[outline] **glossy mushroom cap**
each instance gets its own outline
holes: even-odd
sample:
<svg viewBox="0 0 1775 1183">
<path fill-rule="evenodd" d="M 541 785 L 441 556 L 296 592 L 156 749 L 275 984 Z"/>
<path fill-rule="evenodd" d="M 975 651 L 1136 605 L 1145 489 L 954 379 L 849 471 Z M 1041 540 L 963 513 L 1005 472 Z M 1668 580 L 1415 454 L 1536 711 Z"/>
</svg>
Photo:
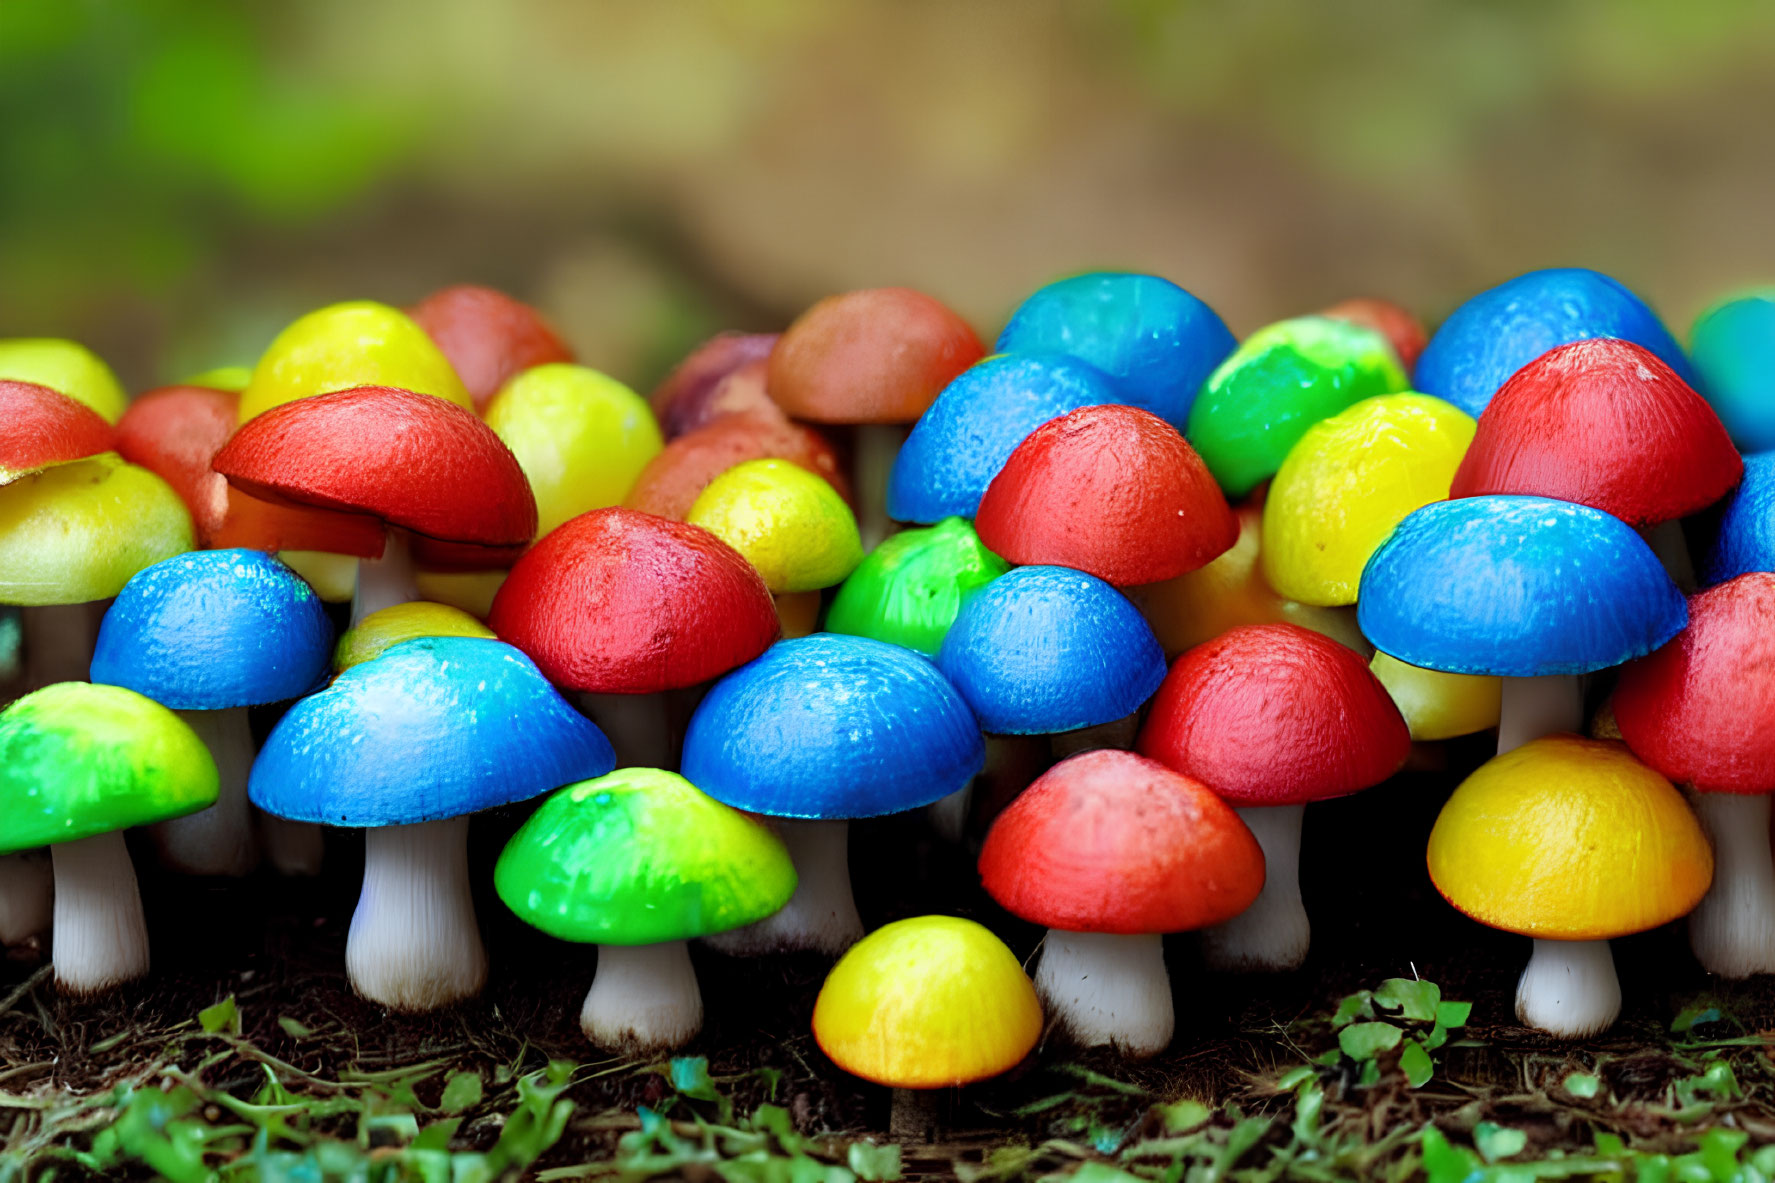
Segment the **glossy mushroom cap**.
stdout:
<svg viewBox="0 0 1775 1183">
<path fill-rule="evenodd" d="M 948 518 L 931 527 L 904 530 L 887 538 L 865 557 L 840 588 L 829 609 L 825 625 L 826 631 L 872 637 L 935 657 L 949 629 L 964 603 L 983 587 L 1010 569 L 1006 563 L 984 546 L 972 527 L 962 518 Z"/>
<path fill-rule="evenodd" d="M 855 944 L 833 968 L 816 1001 L 811 1028 L 822 1051 L 843 1070 L 879 1085 L 914 1089 L 956 1086 L 996 1076 L 1017 1065 L 1037 1045 L 1044 1018 L 1033 986 L 1010 950 L 987 929 L 972 921 L 946 916 L 922 916 L 887 924 Z"/>
<path fill-rule="evenodd" d="M 723 332 L 700 344 L 676 366 L 647 398 L 667 440 L 673 439 L 708 423 L 704 418 L 706 400 L 731 376 L 758 363 L 766 364 L 779 335 Z M 761 392 L 765 387 L 765 378 L 761 374 L 757 383 Z"/>
<path fill-rule="evenodd" d="M 1353 793 L 1381 782 L 1397 771 L 1409 754 L 1410 736 L 1399 710 L 1361 656 L 1335 641 L 1292 624 L 1243 626 L 1187 652 L 1175 662 L 1155 698 L 1136 745 L 1141 753 L 1204 783 L 1237 807 L 1303 804 Z"/>
<path fill-rule="evenodd" d="M 155 563 L 132 577 L 103 617 L 91 666 L 92 681 L 127 687 L 177 710 L 216 710 L 295 699 L 316 689 L 326 676 L 333 638 L 332 626 L 316 593 L 285 565 L 260 552 L 248 550 L 194 551 Z"/>
<path fill-rule="evenodd" d="M 677 774 L 649 768 L 628 768 L 561 789 L 548 798 L 504 847 L 493 878 L 501 899 L 524 921 L 558 938 L 575 942 L 625 946 L 681 941 L 724 932 L 767 918 L 789 901 L 798 880 L 782 842 L 762 823 L 715 801 Z"/>
<path fill-rule="evenodd" d="M 1633 342 L 1650 350 L 1693 387 L 1695 375 L 1681 349 L 1651 309 L 1617 280 L 1584 268 L 1531 271 L 1477 295 L 1456 309 L 1435 332 L 1418 361 L 1413 374 L 1415 390 L 1445 399 L 1475 417 L 1481 414 L 1494 395 L 1518 370 L 1550 350 L 1570 342 L 1598 338 L 1616 338 Z"/>
<path fill-rule="evenodd" d="M 453 636 L 497 639 L 495 633 L 465 611 L 442 604 L 424 601 L 410 601 L 381 609 L 366 616 L 341 636 L 332 656 L 334 672 L 339 672 L 374 659 L 396 644 L 422 637 Z"/>
<path fill-rule="evenodd" d="M 819 590 L 840 582 L 856 568 L 863 556 L 857 523 L 849 507 L 830 484 L 796 464 L 775 458 L 742 462 L 719 476 L 701 492 L 686 518 L 687 523 L 704 528 L 739 552 L 758 571 L 773 594 Z"/>
<path fill-rule="evenodd" d="M 1498 726 L 1501 713 L 1502 681 L 1499 677 L 1450 673 L 1416 667 L 1377 650 L 1370 662 L 1370 670 L 1383 685 L 1404 718 L 1413 741 L 1439 741 L 1476 733 Z"/>
<path fill-rule="evenodd" d="M 544 537 L 520 559 L 495 598 L 489 623 L 497 634 L 529 655 L 552 682 L 575 690 L 599 693 L 649 693 L 696 685 L 757 657 L 779 636 L 779 621 L 764 581 L 738 553 L 702 528 L 612 507 L 583 515 Z"/>
<path fill-rule="evenodd" d="M 981 851 L 979 868 L 985 890 L 1002 906 L 1024 920 L 1065 931 L 1147 934 L 1192 930 L 1230 920 L 1256 900 L 1266 878 L 1263 850 L 1232 808 L 1202 783 L 1128 751 L 1100 750 L 1078 754 L 1058 764 L 1033 783 L 996 819 Z"/>
<path fill-rule="evenodd" d="M 256 364 L 250 381 L 241 394 L 239 413 L 242 424 L 270 410 L 294 400 L 361 387 L 386 387 L 435 396 L 472 412 L 475 404 L 448 359 L 420 326 L 396 308 L 370 301 L 354 301 L 329 306 L 301 316 L 280 332 Z"/>
<path fill-rule="evenodd" d="M 1750 572 L 1775 571 L 1775 452 L 1744 456 L 1743 477 L 1738 489 L 1727 500 L 1712 547 L 1701 567 L 1702 583 L 1708 585 L 1719 584 Z"/>
<path fill-rule="evenodd" d="M 1747 454 L 1775 449 L 1775 289 L 1762 289 L 1715 305 L 1699 317 L 1691 330 L 1690 353 L 1708 399 L 1737 446 Z"/>
<path fill-rule="evenodd" d="M 1189 292 L 1161 277 L 1139 273 L 1099 272 L 1062 279 L 1037 290 L 1016 309 L 997 341 L 996 354 L 1060 353 L 1080 359 L 1109 376 L 1118 391 L 1118 401 L 1148 410 L 1181 431 L 1203 380 L 1237 347 L 1235 338 L 1212 308 Z"/>
<path fill-rule="evenodd" d="M 1372 298 L 1351 298 L 1320 311 L 1319 315 L 1360 325 L 1380 333 L 1385 336 L 1408 373 L 1414 367 L 1428 340 L 1428 334 L 1421 320 L 1407 309 L 1390 301 Z"/>
<path fill-rule="evenodd" d="M 482 410 L 506 382 L 531 367 L 573 360 L 573 353 L 536 309 L 497 290 L 482 286 L 462 284 L 438 289 L 410 310 L 412 319 L 442 351 L 478 409 Z"/>
<path fill-rule="evenodd" d="M 111 425 L 93 409 L 48 387 L 26 382 L 0 380 L 0 487 L 45 468 L 107 452 L 116 445 Z"/>
<path fill-rule="evenodd" d="M 742 462 L 773 457 L 795 463 L 827 481 L 844 498 L 850 491 L 833 448 L 816 431 L 788 422 L 778 413 L 747 412 L 731 415 L 672 439 L 642 470 L 623 503 L 628 508 L 683 521 L 704 489 L 721 474 Z"/>
<path fill-rule="evenodd" d="M 22 697 L 0 712 L 0 854 L 77 840 L 195 813 L 215 803 L 219 793 L 218 771 L 204 743 L 170 709 L 124 687 L 62 682 Z"/>
<path fill-rule="evenodd" d="M 982 498 L 975 524 L 983 543 L 1014 564 L 1063 566 L 1083 570 L 1117 586 L 1157 582 L 1203 566 L 1233 545 L 1239 534 L 1238 523 L 1206 466 L 1176 430 L 1156 415 L 1130 406 L 1105 405 L 1082 408 L 1042 425 L 1019 444 Z"/>
<path fill-rule="evenodd" d="M 717 800 L 750 812 L 791 818 L 854 819 L 897 813 L 925 805 L 964 787 L 984 766 L 984 741 L 967 704 L 931 663 L 908 650 L 868 638 L 822 633 L 775 644 L 762 656 L 725 677 L 710 690 L 692 716 L 685 739 L 682 767 L 685 777 Z"/>
<path fill-rule="evenodd" d="M 1699 903 L 1712 881 L 1712 851 L 1693 814 L 1669 781 L 1637 760 L 1621 743 L 1556 734 L 1536 739 L 1487 762 L 1458 787 L 1442 809 L 1428 842 L 1428 869 L 1435 886 L 1454 908 L 1491 927 L 1546 940 L 1601 940 L 1638 933 L 1685 915 Z"/>
<path fill-rule="evenodd" d="M 1651 651 L 1675 635 L 1687 622 L 1683 597 L 1641 537 L 1618 518 L 1584 506 L 1534 497 L 1488 496 L 1429 504 L 1406 518 L 1364 568 L 1357 616 L 1363 633 L 1377 648 L 1413 665 L 1447 672 L 1521 677 L 1582 673 L 1613 666 Z"/>
<path fill-rule="evenodd" d="M 115 424 L 124 412 L 129 399 L 108 365 L 88 348 L 74 341 L 52 338 L 0 338 L 0 381 L 13 381 L 45 386 L 89 407 L 109 423 Z"/>
<path fill-rule="evenodd" d="M 520 651 L 496 641 L 462 637 L 432 637 L 405 642 L 340 674 L 329 687 L 296 703 L 275 728 L 253 764 L 248 797 L 263 810 L 286 819 L 347 827 L 373 827 L 443 820 L 526 799 L 612 770 L 613 748 L 595 725 L 568 705 Z"/>
<path fill-rule="evenodd" d="M 978 592 L 960 611 L 942 645 L 937 662 L 972 707 L 984 731 L 1002 734 L 1041 734 L 1067 731 L 1109 722 L 1130 715 L 1157 689 L 1165 674 L 1163 651 L 1136 607 L 1112 587 L 1091 575 L 1065 568 L 1037 566 L 1015 569 Z"/>
<path fill-rule="evenodd" d="M 1364 564 L 1406 515 L 1427 503 L 1445 499 L 1456 470 L 1475 432 L 1474 419 L 1444 401 L 1410 392 L 1366 399 L 1309 427 L 1290 451 L 1271 483 L 1265 498 L 1262 561 L 1266 581 L 1283 596 L 1312 605 L 1341 606 L 1355 603 Z"/>
<path fill-rule="evenodd" d="M 1711 407 L 1651 351 L 1627 341 L 1602 339 L 1575 342 L 1552 350 L 1524 366 L 1497 391 L 1479 420 L 1477 432 L 1451 487 L 1455 498 L 1498 493 L 1542 496 L 1593 506 L 1636 526 L 1649 526 L 1688 515 L 1714 502 L 1737 484 L 1742 474 L 1741 459 Z"/>
</svg>

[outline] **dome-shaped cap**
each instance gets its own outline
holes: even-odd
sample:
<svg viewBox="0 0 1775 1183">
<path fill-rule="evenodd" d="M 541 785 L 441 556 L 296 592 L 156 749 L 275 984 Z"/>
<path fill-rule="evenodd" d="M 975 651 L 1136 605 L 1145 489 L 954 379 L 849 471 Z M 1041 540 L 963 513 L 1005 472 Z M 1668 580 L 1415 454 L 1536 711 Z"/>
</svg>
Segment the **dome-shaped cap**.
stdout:
<svg viewBox="0 0 1775 1183">
<path fill-rule="evenodd" d="M 935 657 L 961 606 L 980 589 L 1010 569 L 1006 563 L 984 546 L 972 527 L 962 518 L 947 518 L 931 527 L 902 530 L 884 540 L 871 551 L 840 587 L 825 622 L 826 631 L 872 637 Z"/>
<path fill-rule="evenodd" d="M 48 387 L 26 382 L 0 380 L 0 486 L 51 466 L 89 457 L 110 450 L 116 445 L 111 425 L 93 409 Z"/>
<path fill-rule="evenodd" d="M 649 768 L 628 768 L 561 789 L 548 798 L 504 847 L 493 877 L 501 899 L 524 921 L 560 939 L 607 945 L 643 945 L 686 940 L 727 931 L 764 919 L 781 908 L 793 894 L 798 877 L 781 841 L 762 823 L 715 801 L 677 774 Z"/>
<path fill-rule="evenodd" d="M 739 809 L 772 816 L 839 819 L 864 818 L 901 812 L 928 804 L 965 786 L 984 766 L 984 740 L 965 702 L 932 664 L 907 649 L 862 637 L 823 633 L 781 642 L 715 684 L 692 715 L 685 741 L 682 765 L 684 776 L 713 797 Z"/>
<path fill-rule="evenodd" d="M 298 702 L 277 725 L 255 761 L 249 783 L 249 799 L 267 812 L 292 820 L 348 827 L 375 827 L 446 819 L 521 800 L 610 771 L 615 763 L 612 747 L 597 726 L 569 706 L 521 652 L 500 642 L 467 637 L 432 637 L 405 642 L 340 674 L 328 688 Z"/>
<path fill-rule="evenodd" d="M 109 423 L 116 424 L 128 404 L 127 395 L 108 365 L 88 348 L 74 341 L 55 338 L 0 338 L 0 379 L 45 386 L 89 407 Z"/>
<path fill-rule="evenodd" d="M 850 509 L 830 484 L 798 465 L 777 458 L 745 461 L 722 473 L 703 490 L 685 518 L 688 523 L 706 529 L 740 553 L 756 569 L 774 594 L 815 591 L 842 581 L 861 561 L 863 554 L 856 520 Z"/>
<path fill-rule="evenodd" d="M 193 551 L 161 561 L 138 572 L 121 591 L 101 624 L 91 668 L 92 681 L 124 686 L 178 710 L 215 710 L 294 699 L 312 691 L 325 679 L 334 633 L 321 601 L 307 583 L 276 559 L 252 550 Z"/>
<path fill-rule="evenodd" d="M 1383 685 L 1404 718 L 1413 741 L 1437 741 L 1459 737 L 1496 727 L 1500 722 L 1502 680 L 1495 676 L 1450 673 L 1413 666 L 1377 649 L 1370 662 L 1370 670 Z"/>
<path fill-rule="evenodd" d="M 412 320 L 432 339 L 458 375 L 477 409 L 483 409 L 506 382 L 531 367 L 573 360 L 573 353 L 536 309 L 492 288 L 461 283 L 437 290 L 411 309 Z"/>
<path fill-rule="evenodd" d="M 1264 886 L 1265 862 L 1260 846 L 1233 809 L 1202 783 L 1127 751 L 1103 750 L 1080 753 L 1060 763 L 1031 784 L 995 821 L 980 855 L 979 868 L 985 890 L 1003 907 L 1026 921 L 1067 931 L 1148 934 L 1191 930 L 1227 921 L 1249 907 Z"/>
<path fill-rule="evenodd" d="M 1331 639 L 1289 623 L 1239 627 L 1182 655 L 1172 667 L 1155 698 L 1138 740 L 1138 751 L 1209 786 L 1224 799 L 1238 806 L 1294 805 L 1346 795 L 1377 784 L 1397 771 L 1409 754 L 1410 736 L 1400 712 L 1360 655 Z"/>
<path fill-rule="evenodd" d="M 362 387 L 394 388 L 440 398 L 472 412 L 475 404 L 449 360 L 420 326 L 398 309 L 372 301 L 351 301 L 328 306 L 303 315 L 280 332 L 257 362 L 240 398 L 239 413 L 243 423 L 292 400 Z"/>
<path fill-rule="evenodd" d="M 1775 449 L 1775 289 L 1767 288 L 1724 301 L 1702 313 L 1691 330 L 1690 349 L 1693 365 L 1702 380 L 1702 389 L 1736 445 L 1747 454 Z"/>
<path fill-rule="evenodd" d="M 1319 315 L 1360 325 L 1380 333 L 1386 338 L 1405 369 L 1410 372 L 1428 341 L 1428 334 L 1422 322 L 1417 316 L 1398 304 L 1382 299 L 1358 297 L 1342 301 L 1321 311 Z"/>
<path fill-rule="evenodd" d="M 1044 1021 L 1034 987 L 1011 951 L 985 927 L 966 919 L 925 915 L 898 921 L 875 931 L 850 948 L 831 971 L 816 1001 L 811 1028 L 822 1051 L 839 1067 L 866 1080 L 893 1088 L 935 1088 L 961 1085 L 995 1076 L 1017 1065 L 1036 1046 Z"/>
<path fill-rule="evenodd" d="M 1749 572 L 1775 571 L 1775 452 L 1744 456 L 1743 477 L 1738 489 L 1727 500 L 1712 547 L 1701 566 L 1702 582 L 1709 585 L 1722 583 Z"/>
<path fill-rule="evenodd" d="M 1428 868 L 1435 886 L 1456 909 L 1491 927 L 1543 939 L 1576 940 L 1610 939 L 1643 931 L 1685 915 L 1699 903 L 1712 882 L 1713 852 L 1688 806 L 1668 780 L 1639 761 L 1620 743 L 1557 733 L 1537 739 L 1491 759 L 1463 782 L 1444 805 L 1428 842 Z"/>
<path fill-rule="evenodd" d="M 1682 628 L 1687 618 L 1683 598 L 1645 542 L 1618 518 L 1584 506 L 1533 497 L 1493 496 L 1434 503 L 1410 514 L 1371 559 L 1363 574 L 1357 615 L 1364 635 L 1378 648 L 1412 665 L 1449 672 L 1523 677 L 1583 673 L 1616 665 L 1657 648 Z"/>
<path fill-rule="evenodd" d="M 362 618 L 341 636 L 333 653 L 333 669 L 338 672 L 374 659 L 396 644 L 423 637 L 455 636 L 497 639 L 494 632 L 464 610 L 443 604 L 425 601 L 408 601 L 381 609 Z"/>
<path fill-rule="evenodd" d="M 0 854 L 67 842 L 187 815 L 214 804 L 218 796 L 218 771 L 203 741 L 168 708 L 123 687 L 70 682 L 52 685 L 20 698 L 0 713 Z"/>
<path fill-rule="evenodd" d="M 718 334 L 699 345 L 681 360 L 648 397 L 649 404 L 665 436 L 669 440 L 705 425 L 707 421 L 699 421 L 704 412 L 707 398 L 727 379 L 738 371 L 762 363 L 768 369 L 768 358 L 779 336 L 775 334 L 750 334 L 729 331 Z M 759 375 L 758 385 L 761 392 L 766 386 L 764 376 Z"/>
<path fill-rule="evenodd" d="M 742 462 L 773 457 L 794 463 L 827 481 L 843 497 L 849 498 L 849 487 L 836 454 L 827 441 L 814 430 L 787 421 L 779 412 L 763 413 L 753 411 L 731 415 L 672 439 L 642 470 L 624 501 L 624 507 L 681 521 L 685 519 L 703 490 L 721 474 Z"/>
<path fill-rule="evenodd" d="M 1117 586 L 1152 583 L 1197 569 L 1228 549 L 1238 539 L 1239 525 L 1206 466 L 1177 432 L 1156 415 L 1130 406 L 1102 405 L 1082 408 L 1042 425 L 1019 444 L 982 498 L 975 524 L 984 544 L 1014 564 L 1066 566 L 1085 571 Z"/>
<path fill-rule="evenodd" d="M 1039 566 L 1016 569 L 994 581 L 968 601 L 956 618 L 939 652 L 938 665 L 965 697 L 986 732 L 1006 734 L 1056 733 L 1110 722 L 1132 713 L 1155 691 L 1166 674 L 1162 649 L 1138 610 L 1114 588 L 1091 575 L 1065 568 Z"/>
</svg>

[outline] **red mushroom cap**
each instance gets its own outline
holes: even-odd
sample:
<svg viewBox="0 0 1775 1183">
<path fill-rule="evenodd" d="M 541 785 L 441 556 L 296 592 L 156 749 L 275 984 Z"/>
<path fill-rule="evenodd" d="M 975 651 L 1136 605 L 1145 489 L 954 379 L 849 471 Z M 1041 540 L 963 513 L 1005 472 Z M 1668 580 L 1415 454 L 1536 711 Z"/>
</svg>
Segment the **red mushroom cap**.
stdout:
<svg viewBox="0 0 1775 1183">
<path fill-rule="evenodd" d="M 726 416 L 671 441 L 642 471 L 625 502 L 625 507 L 680 521 L 686 517 L 700 494 L 717 476 L 738 464 L 753 459 L 785 459 L 825 479 L 849 502 L 849 488 L 832 447 L 815 431 L 789 422 L 778 413 L 747 412 Z"/>
<path fill-rule="evenodd" d="M 1422 322 L 1414 314 L 1397 304 L 1376 298 L 1351 298 L 1325 309 L 1320 315 L 1369 328 L 1386 337 L 1409 374 L 1428 341 L 1428 334 Z"/>
<path fill-rule="evenodd" d="M 1385 688 L 1358 653 L 1324 636 L 1292 624 L 1240 626 L 1179 656 L 1157 693 L 1137 745 L 1140 752 L 1205 783 L 1235 806 L 1273 806 L 1303 804 L 1353 793 L 1390 777 L 1409 755 L 1409 729 Z"/>
<path fill-rule="evenodd" d="M 1066 931 L 1143 934 L 1192 930 L 1228 920 L 1245 910 L 1258 896 L 1265 880 L 1265 860 L 1256 840 L 1232 808 L 1196 780 L 1129 752 L 1099 749 L 1063 760 L 1031 785 L 995 821 L 980 855 L 979 868 L 986 891 L 1009 911 L 1025 920 Z"/>
<path fill-rule="evenodd" d="M 507 381 L 524 370 L 547 363 L 574 361 L 574 354 L 536 309 L 494 289 L 473 285 L 454 285 L 434 292 L 409 311 L 412 319 L 429 335 L 454 368 L 480 412 Z"/>
<path fill-rule="evenodd" d="M 1537 495 L 1592 506 L 1636 526 L 1649 526 L 1690 514 L 1716 501 L 1741 481 L 1743 462 L 1714 410 L 1664 362 L 1637 344 L 1612 338 L 1578 341 L 1551 350 L 1517 371 L 1496 393 L 1479 418 L 1476 435 L 1452 482 L 1452 498 L 1494 494 Z"/>
<path fill-rule="evenodd" d="M 974 525 L 984 545 L 1014 565 L 1060 565 L 1085 571 L 1119 587 L 1158 582 L 1201 567 L 1231 547 L 1239 536 L 1239 524 L 1207 466 L 1177 431 L 1158 416 L 1130 406 L 1101 405 L 1082 408 L 1042 425 L 1018 446 L 983 496 Z"/>
<path fill-rule="evenodd" d="M 1688 599 L 1689 625 L 1665 646 L 1623 668 L 1613 699 L 1613 712 L 1622 737 L 1637 756 L 1665 777 L 1701 790 L 1759 794 L 1775 790 L 1775 681 L 1775 573 L 1748 573 Z"/>
<path fill-rule="evenodd" d="M 641 694 L 691 686 L 717 676 L 760 655 L 780 634 L 774 603 L 764 581 L 739 553 L 703 528 L 613 506 L 581 515 L 546 535 L 517 562 L 494 600 L 488 623 L 500 637 L 526 653 L 553 683 L 584 692 Z"/>
<path fill-rule="evenodd" d="M 704 342 L 685 357 L 649 395 L 649 404 L 659 422 L 665 438 L 670 440 L 713 421 L 704 405 L 732 374 L 763 362 L 766 370 L 756 373 L 756 394 L 763 395 L 769 356 L 778 339 L 778 334 L 752 334 L 724 332 Z M 750 382 L 744 392 L 748 395 L 753 393 Z"/>
<path fill-rule="evenodd" d="M 110 451 L 115 445 L 113 428 L 102 416 L 82 403 L 48 387 L 28 382 L 0 380 L 0 484 L 40 469 Z"/>
</svg>

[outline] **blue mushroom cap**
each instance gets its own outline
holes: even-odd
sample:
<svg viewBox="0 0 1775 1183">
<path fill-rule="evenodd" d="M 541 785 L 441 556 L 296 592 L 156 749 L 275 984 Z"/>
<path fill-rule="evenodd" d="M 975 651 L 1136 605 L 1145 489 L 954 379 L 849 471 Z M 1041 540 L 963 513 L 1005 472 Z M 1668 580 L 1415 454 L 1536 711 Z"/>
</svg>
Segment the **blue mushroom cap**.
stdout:
<svg viewBox="0 0 1775 1183">
<path fill-rule="evenodd" d="M 1699 386 L 1694 371 L 1679 345 L 1648 306 L 1617 280 L 1584 268 L 1533 271 L 1477 295 L 1456 309 L 1433 335 L 1416 364 L 1413 389 L 1447 400 L 1477 418 L 1498 389 L 1523 366 L 1557 346 L 1596 337 L 1630 340 L 1655 354 L 1692 386 Z"/>
<path fill-rule="evenodd" d="M 1381 651 L 1412 665 L 1448 672 L 1522 677 L 1582 673 L 1613 666 L 1655 650 L 1687 625 L 1686 602 L 1642 537 L 1617 518 L 1586 506 L 1537 497 L 1485 496 L 1429 504 L 1408 515 L 1370 559 L 1359 582 L 1358 619 L 1361 630 Z"/>
<path fill-rule="evenodd" d="M 1209 375 L 1237 346 L 1234 336 L 1211 307 L 1181 287 L 1158 276 L 1134 273 L 1100 272 L 1063 279 L 1039 289 L 1016 309 L 997 342 L 997 353 L 1062 353 L 1082 360 L 1109 376 L 1125 403 L 1147 409 L 1183 431 L 1196 394 Z"/>
<path fill-rule="evenodd" d="M 1701 582 L 1709 586 L 1725 582 L 1745 573 L 1775 571 L 1775 451 L 1745 456 L 1743 478 L 1739 487 L 1727 500 L 1714 544 L 1703 565 Z"/>
<path fill-rule="evenodd" d="M 1082 407 L 1122 401 L 1108 377 L 1079 360 L 1057 354 L 993 355 L 953 379 L 915 425 L 894 463 L 888 489 L 888 511 L 898 521 L 932 524 L 952 515 L 972 519 L 986 490 L 1019 444 L 1040 425 Z"/>
<path fill-rule="evenodd" d="M 984 766 L 984 739 L 964 700 L 927 659 L 899 646 L 859 636 L 822 633 L 777 643 L 758 658 L 728 674 L 711 689 L 693 715 L 686 735 L 682 766 L 683 776 L 715 799 L 742 810 L 778 817 L 846 819 L 885 815 L 923 806 L 964 787 Z"/>
<path fill-rule="evenodd" d="M 217 710 L 274 702 L 306 695 L 324 681 L 332 654 L 333 630 L 320 600 L 308 584 L 278 560 L 255 550 L 231 549 L 183 553 L 146 567 L 129 580 L 103 618 L 91 666 L 92 681 L 131 689 L 172 709 Z"/>
<path fill-rule="evenodd" d="M 349 827 L 377 827 L 446 819 L 521 800 L 613 770 L 613 748 L 598 727 L 571 708 L 522 652 L 499 641 L 465 637 L 430 637 L 399 643 L 377 658 L 346 670 L 326 689 L 297 703 L 276 726 L 252 767 L 248 797 L 262 809 L 286 819 Z"/>
<path fill-rule="evenodd" d="M 987 732 L 1003 734 L 1046 734 L 1106 723 L 1131 714 L 1156 691 L 1166 673 L 1163 650 L 1143 617 L 1129 600 L 1109 584 L 1089 574 L 1061 567 L 1031 566 L 1013 570 L 982 589 L 963 607 L 940 649 L 938 664 L 964 695 Z"/>
<path fill-rule="evenodd" d="M 1775 449 L 1775 289 L 1732 299 L 1706 312 L 1694 325 L 1690 345 L 1694 366 L 1701 376 L 1703 391 L 1736 444 L 1745 453 Z"/>
</svg>

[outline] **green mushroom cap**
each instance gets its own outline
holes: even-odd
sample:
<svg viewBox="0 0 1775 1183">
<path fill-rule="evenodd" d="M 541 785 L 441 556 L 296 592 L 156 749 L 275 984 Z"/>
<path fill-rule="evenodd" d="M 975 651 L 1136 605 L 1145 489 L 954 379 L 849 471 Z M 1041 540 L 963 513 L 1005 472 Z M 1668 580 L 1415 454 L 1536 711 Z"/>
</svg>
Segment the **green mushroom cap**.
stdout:
<svg viewBox="0 0 1775 1183">
<path fill-rule="evenodd" d="M 985 547 L 968 521 L 952 516 L 929 528 L 904 530 L 881 542 L 843 583 L 828 614 L 827 631 L 864 636 L 899 645 L 934 658 L 963 604 L 971 595 L 1010 569 L 1005 561 Z"/>
<path fill-rule="evenodd" d="M 685 940 L 738 928 L 773 914 L 791 898 L 798 878 L 782 842 L 763 824 L 710 798 L 677 774 L 649 768 L 626 768 L 561 789 L 550 796 L 505 847 L 495 869 L 495 886 L 500 897 L 520 918 L 551 935 L 576 942 L 629 946 Z"/>
<path fill-rule="evenodd" d="M 217 769 L 206 746 L 174 712 L 124 687 L 62 682 L 26 695 L 0 713 L 0 854 L 72 841 L 190 814 L 216 803 L 219 787 Z"/>
</svg>

